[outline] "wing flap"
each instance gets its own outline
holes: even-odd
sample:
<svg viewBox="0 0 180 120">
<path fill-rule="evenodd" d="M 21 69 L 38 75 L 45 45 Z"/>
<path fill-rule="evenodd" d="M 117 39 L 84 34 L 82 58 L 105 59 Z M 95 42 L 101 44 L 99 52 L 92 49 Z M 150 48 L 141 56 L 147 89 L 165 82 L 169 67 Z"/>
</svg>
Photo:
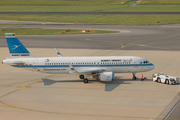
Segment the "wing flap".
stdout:
<svg viewBox="0 0 180 120">
<path fill-rule="evenodd" d="M 69 71 L 69 73 L 76 74 L 92 74 L 93 72 L 97 73 L 98 72 L 102 72 L 106 70 L 105 68 L 91 68 L 87 69 L 77 70 L 69 63 L 69 68 L 70 66 L 71 71 Z"/>
<path fill-rule="evenodd" d="M 88 73 L 97 72 L 101 72 L 107 70 L 104 68 L 93 68 L 89 69 L 86 69 L 77 71 L 80 73 Z"/>
</svg>

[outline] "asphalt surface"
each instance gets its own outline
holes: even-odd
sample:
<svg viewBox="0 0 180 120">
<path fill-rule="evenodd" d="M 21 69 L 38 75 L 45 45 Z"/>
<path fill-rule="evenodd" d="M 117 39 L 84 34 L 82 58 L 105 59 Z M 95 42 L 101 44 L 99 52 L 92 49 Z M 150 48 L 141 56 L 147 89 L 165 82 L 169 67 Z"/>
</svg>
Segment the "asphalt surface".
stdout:
<svg viewBox="0 0 180 120">
<path fill-rule="evenodd" d="M 0 14 L 87 14 L 85 15 L 90 14 L 180 14 L 180 12 L 0 12 Z"/>
<path fill-rule="evenodd" d="M 170 115 L 167 119 L 167 120 L 170 119 L 168 120 L 173 119 L 180 119 L 180 113 L 179 115 L 180 108 L 180 104 L 179 106 L 180 100 L 178 104 L 175 105 L 179 105 L 175 108 L 174 112 L 173 110 L 171 115 L 170 113 Z"/>
<path fill-rule="evenodd" d="M 72 25 L 64 24 L 52 24 L 42 25 L 35 23 L 31 24 L 23 25 L 0 25 L 0 28 L 39 28 L 58 29 L 72 29 L 89 29 L 94 30 L 99 29 L 112 30 L 116 30 L 120 31 L 120 33 L 108 34 L 99 34 L 71 35 L 31 35 L 33 36 L 28 35 L 24 36 L 20 35 L 16 35 L 19 39 L 26 47 L 45 48 L 74 48 L 78 49 L 82 48 L 83 49 L 94 49 L 123 50 L 154 50 L 152 51 L 160 50 L 175 51 L 179 51 L 180 49 L 180 24 L 159 25 L 147 26 L 133 26 L 111 25 L 82 25 L 70 24 Z M 169 117 L 170 118 L 180 118 L 179 114 L 180 106 L 178 106 L 172 113 Z M 6 41 L 4 36 L 0 36 L 0 47 L 5 47 L 7 46 Z"/>
<path fill-rule="evenodd" d="M 180 24 L 161 25 L 147 26 L 133 26 L 111 25 L 79 25 L 71 24 L 73 25 L 60 24 L 44 25 L 36 24 L 32 24 L 30 25 L 0 25 L 0 28 L 13 28 L 39 28 L 58 29 L 72 29 L 85 29 L 94 30 L 98 29 L 105 30 L 115 30 L 120 31 L 120 33 L 108 34 L 99 34 L 71 35 L 36 35 L 28 36 L 17 35 L 17 36 L 26 47 L 52 48 L 54 47 L 61 48 L 75 48 L 80 49 L 78 48 L 87 49 L 107 49 L 112 50 L 116 49 L 129 50 L 158 50 L 179 51 L 180 49 L 179 45 L 180 37 Z M 7 46 L 4 36 L 0 36 L 0 47 L 4 47 Z"/>
<path fill-rule="evenodd" d="M 169 113 L 165 118 L 164 120 L 178 119 L 180 119 L 180 113 L 179 115 L 180 107 L 180 98 L 173 107 Z M 178 98 L 180 97 L 180 93 L 175 97 L 179 97 Z"/>
<path fill-rule="evenodd" d="M 164 120 L 179 120 L 180 118 L 180 113 L 179 115 L 180 107 L 180 94 L 179 92 L 176 96 L 170 103 L 161 113 L 156 119 L 157 120 L 163 119 Z"/>
</svg>

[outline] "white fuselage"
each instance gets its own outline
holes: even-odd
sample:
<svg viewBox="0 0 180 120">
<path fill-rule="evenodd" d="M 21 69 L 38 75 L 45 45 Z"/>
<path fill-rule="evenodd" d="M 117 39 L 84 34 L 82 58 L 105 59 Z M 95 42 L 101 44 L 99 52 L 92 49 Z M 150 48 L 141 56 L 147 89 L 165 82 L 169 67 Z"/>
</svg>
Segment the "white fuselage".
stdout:
<svg viewBox="0 0 180 120">
<path fill-rule="evenodd" d="M 130 56 L 107 56 L 105 57 L 41 57 L 23 58 L 19 58 L 7 59 L 2 62 L 5 64 L 7 64 L 11 65 L 15 67 L 19 67 L 37 71 L 54 74 L 69 74 L 69 71 L 71 71 L 69 64 L 70 64 L 77 70 L 97 69 L 106 69 L 104 70 L 108 72 L 110 71 L 116 73 L 133 73 L 150 71 L 150 70 L 154 69 L 154 65 L 151 63 L 150 63 L 145 59 L 140 57 Z"/>
</svg>

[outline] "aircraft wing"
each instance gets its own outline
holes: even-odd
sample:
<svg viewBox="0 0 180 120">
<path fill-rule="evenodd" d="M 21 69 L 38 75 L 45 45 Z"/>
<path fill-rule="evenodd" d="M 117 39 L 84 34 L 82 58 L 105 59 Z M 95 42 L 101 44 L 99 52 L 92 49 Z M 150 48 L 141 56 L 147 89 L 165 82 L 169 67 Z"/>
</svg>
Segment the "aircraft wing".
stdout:
<svg viewBox="0 0 180 120">
<path fill-rule="evenodd" d="M 99 72 L 105 71 L 105 68 L 89 68 L 91 69 L 78 70 L 79 73 L 91 73 L 96 72 L 94 73 Z"/>
<path fill-rule="evenodd" d="M 71 69 L 70 73 L 82 74 L 82 73 L 86 74 L 84 73 L 89 74 L 105 71 L 107 69 L 103 68 L 91 68 L 87 69 L 77 70 L 70 64 L 69 65 Z"/>
</svg>

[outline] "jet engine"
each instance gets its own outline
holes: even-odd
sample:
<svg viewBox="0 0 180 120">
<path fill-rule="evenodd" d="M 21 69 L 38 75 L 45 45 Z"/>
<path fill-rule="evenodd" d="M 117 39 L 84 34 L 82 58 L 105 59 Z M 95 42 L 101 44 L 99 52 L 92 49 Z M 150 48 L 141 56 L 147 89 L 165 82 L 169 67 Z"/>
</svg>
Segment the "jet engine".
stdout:
<svg viewBox="0 0 180 120">
<path fill-rule="evenodd" d="M 114 76 L 114 72 L 102 72 L 104 73 L 100 73 L 99 76 L 100 81 L 113 81 Z"/>
</svg>

